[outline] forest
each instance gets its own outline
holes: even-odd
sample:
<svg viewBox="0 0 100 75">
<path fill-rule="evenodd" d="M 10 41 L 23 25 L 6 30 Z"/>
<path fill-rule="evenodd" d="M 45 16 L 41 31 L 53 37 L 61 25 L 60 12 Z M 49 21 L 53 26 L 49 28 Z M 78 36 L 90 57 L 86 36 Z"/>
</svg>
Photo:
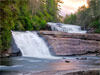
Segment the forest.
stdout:
<svg viewBox="0 0 100 75">
<path fill-rule="evenodd" d="M 9 49 L 10 48 L 11 40 L 11 30 L 18 31 L 16 30 L 21 31 L 30 30 L 28 31 L 37 30 L 42 30 L 46 29 L 46 23 L 49 22 L 61 22 L 62 15 L 61 17 L 59 14 L 59 10 L 60 10 L 58 6 L 60 5 L 57 3 L 62 3 L 62 1 L 60 0 L 3 0 L 1 1 L 0 2 L 0 51 Z M 100 0 L 91 0 L 89 3 L 89 7 L 87 8 L 84 6 L 83 6 L 79 8 L 77 13 L 69 15 L 66 15 L 65 20 L 64 18 L 64 23 L 69 24 L 73 24 L 80 25 L 86 29 L 93 28 L 95 33 L 100 33 Z"/>
<path fill-rule="evenodd" d="M 90 0 L 88 3 L 89 7 L 85 7 L 85 5 L 79 8 L 77 12 L 75 14 L 67 15 L 66 16 L 64 20 L 64 23 L 69 24 L 79 25 L 83 27 L 83 29 L 90 30 L 88 29 L 92 29 L 94 31 L 92 32 L 99 33 L 100 33 L 100 0 Z"/>
<path fill-rule="evenodd" d="M 40 30 L 45 29 L 46 25 L 47 22 L 50 21 L 55 22 L 59 22 L 59 19 L 60 15 L 58 13 L 59 9 L 58 8 L 58 2 L 60 2 L 60 0 L 4 0 L 0 1 L 0 51 L 2 50 L 6 50 L 10 47 L 11 41 L 11 30 L 16 30 L 14 31 L 19 30 L 19 31 L 32 30 Z"/>
</svg>

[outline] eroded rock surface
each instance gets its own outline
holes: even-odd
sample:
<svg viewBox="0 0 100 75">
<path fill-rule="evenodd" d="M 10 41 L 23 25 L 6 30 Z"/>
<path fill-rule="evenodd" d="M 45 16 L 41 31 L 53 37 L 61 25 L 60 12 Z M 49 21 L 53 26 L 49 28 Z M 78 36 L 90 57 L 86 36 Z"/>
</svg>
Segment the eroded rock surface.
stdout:
<svg viewBox="0 0 100 75">
<path fill-rule="evenodd" d="M 82 55 L 89 53 L 95 53 L 99 55 L 100 55 L 100 34 L 79 34 L 67 33 L 63 32 L 49 31 L 40 31 L 39 33 L 45 37 L 49 44 L 50 46 L 51 44 L 52 49 L 56 55 L 77 55 L 84 54 Z"/>
</svg>

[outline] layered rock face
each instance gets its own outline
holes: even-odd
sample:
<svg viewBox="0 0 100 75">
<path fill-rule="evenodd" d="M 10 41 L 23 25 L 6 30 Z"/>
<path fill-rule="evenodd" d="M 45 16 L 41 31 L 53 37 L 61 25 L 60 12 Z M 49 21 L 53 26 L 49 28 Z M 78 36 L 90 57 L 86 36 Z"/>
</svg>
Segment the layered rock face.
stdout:
<svg viewBox="0 0 100 75">
<path fill-rule="evenodd" d="M 82 34 L 68 33 L 63 32 L 51 31 L 40 31 L 39 34 L 44 36 L 48 42 L 52 49 L 56 55 L 82 55 L 90 53 L 95 53 L 99 55 L 100 55 L 100 34 Z"/>
</svg>

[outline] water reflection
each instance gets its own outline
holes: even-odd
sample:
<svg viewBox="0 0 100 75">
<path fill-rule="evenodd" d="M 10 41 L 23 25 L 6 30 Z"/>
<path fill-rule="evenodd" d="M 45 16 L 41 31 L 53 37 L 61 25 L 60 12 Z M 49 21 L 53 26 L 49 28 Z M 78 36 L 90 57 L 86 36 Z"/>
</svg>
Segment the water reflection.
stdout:
<svg viewBox="0 0 100 75">
<path fill-rule="evenodd" d="M 0 69 L 2 71 L 48 71 L 61 70 L 65 70 L 70 71 L 75 70 L 79 70 L 94 69 L 100 69 L 100 60 L 99 62 L 100 58 L 96 59 L 98 58 L 89 58 L 86 60 L 79 60 L 71 58 L 70 59 L 68 58 L 69 59 L 55 60 L 40 59 L 36 58 L 26 58 L 18 57 L 16 58 L 8 58 L 8 59 L 6 58 L 1 60 L 0 66 L 1 64 Z M 65 60 L 69 61 L 70 62 L 65 62 Z"/>
<path fill-rule="evenodd" d="M 5 66 L 12 66 L 13 64 L 11 59 L 5 58 L 1 58 L 0 61 L 0 65 Z"/>
<path fill-rule="evenodd" d="M 56 63 L 51 63 L 53 69 L 58 70 L 69 70 L 76 69 L 77 65 L 76 63 L 68 62 L 70 63 L 62 62 L 58 62 L 60 63 L 54 62 Z"/>
</svg>

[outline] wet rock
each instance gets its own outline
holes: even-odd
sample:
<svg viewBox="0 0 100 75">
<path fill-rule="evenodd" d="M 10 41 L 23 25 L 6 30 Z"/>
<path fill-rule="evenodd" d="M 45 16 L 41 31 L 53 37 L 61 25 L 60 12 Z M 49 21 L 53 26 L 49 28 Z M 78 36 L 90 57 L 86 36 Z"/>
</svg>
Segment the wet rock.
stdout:
<svg viewBox="0 0 100 75">
<path fill-rule="evenodd" d="M 9 54 L 11 55 L 10 56 L 14 57 L 18 56 L 22 56 L 21 51 L 18 52 Z"/>
<path fill-rule="evenodd" d="M 6 58 L 10 57 L 10 54 L 0 54 L 0 58 Z"/>
<path fill-rule="evenodd" d="M 66 60 L 65 61 L 66 63 L 70 63 L 70 61 Z"/>
<path fill-rule="evenodd" d="M 80 72 L 76 72 L 64 74 L 62 75 L 100 75 L 100 72 L 98 71 L 78 71 Z"/>
<path fill-rule="evenodd" d="M 87 60 L 87 58 L 85 57 L 79 57 L 81 58 L 77 58 L 75 59 L 82 60 Z"/>
<path fill-rule="evenodd" d="M 100 75 L 100 71 L 98 70 L 93 70 L 89 71 L 79 71 L 75 72 L 61 71 L 47 71 L 33 72 L 5 72 L 0 74 L 3 75 Z"/>
<path fill-rule="evenodd" d="M 95 62 L 96 65 L 100 65 L 100 60 L 96 61 Z"/>
</svg>

